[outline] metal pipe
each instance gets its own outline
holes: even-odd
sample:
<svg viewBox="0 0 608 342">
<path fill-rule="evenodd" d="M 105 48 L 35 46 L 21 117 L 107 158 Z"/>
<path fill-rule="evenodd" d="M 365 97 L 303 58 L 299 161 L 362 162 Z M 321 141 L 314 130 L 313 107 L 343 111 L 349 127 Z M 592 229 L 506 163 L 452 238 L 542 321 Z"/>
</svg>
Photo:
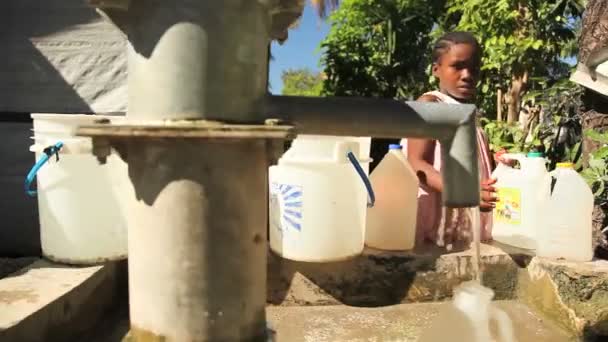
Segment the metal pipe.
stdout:
<svg viewBox="0 0 608 342">
<path fill-rule="evenodd" d="M 439 103 L 409 102 L 381 99 L 338 97 L 315 97 L 269 96 L 263 116 L 278 119 L 294 125 L 300 134 L 312 134 L 346 136 L 367 136 L 393 138 L 410 137 L 426 137 L 440 140 L 442 144 L 442 175 L 444 184 L 443 201 L 446 206 L 455 207 L 473 207 L 479 205 L 480 193 L 476 132 L 475 109 L 473 105 L 454 105 Z"/>
<path fill-rule="evenodd" d="M 139 199 L 132 205 L 129 226 L 129 272 L 131 335 L 136 341 L 266 341 L 265 310 L 266 299 L 267 207 L 263 197 L 266 192 L 267 148 L 265 139 L 249 139 L 207 140 L 203 143 L 197 139 L 136 139 L 129 144 L 129 174 Z"/>
</svg>

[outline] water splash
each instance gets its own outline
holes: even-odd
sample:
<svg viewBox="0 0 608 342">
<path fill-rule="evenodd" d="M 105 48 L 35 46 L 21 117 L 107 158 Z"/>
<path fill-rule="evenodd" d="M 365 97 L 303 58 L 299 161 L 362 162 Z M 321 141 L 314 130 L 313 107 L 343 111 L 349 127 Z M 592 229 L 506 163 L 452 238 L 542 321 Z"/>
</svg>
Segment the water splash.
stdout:
<svg viewBox="0 0 608 342">
<path fill-rule="evenodd" d="M 480 211 L 479 207 L 474 207 L 469 210 L 471 224 L 471 228 L 473 235 L 473 248 L 474 250 L 472 262 L 473 264 L 473 270 L 474 280 L 480 284 L 482 284 L 482 280 L 481 257 L 480 253 L 481 251 L 481 234 Z"/>
</svg>

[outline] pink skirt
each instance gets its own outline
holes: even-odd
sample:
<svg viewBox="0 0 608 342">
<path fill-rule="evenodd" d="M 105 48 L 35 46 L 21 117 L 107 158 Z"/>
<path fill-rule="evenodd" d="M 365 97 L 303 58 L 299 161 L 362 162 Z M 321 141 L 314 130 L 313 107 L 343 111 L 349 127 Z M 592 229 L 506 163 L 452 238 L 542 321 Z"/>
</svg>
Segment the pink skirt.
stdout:
<svg viewBox="0 0 608 342">
<path fill-rule="evenodd" d="M 441 201 L 441 194 L 421 184 L 418 193 L 417 235 L 417 242 L 431 241 L 441 246 L 449 246 L 458 242 L 468 243 L 473 240 L 472 229 L 472 210 L 468 208 L 443 208 Z M 485 134 L 479 127 L 477 133 L 480 179 L 485 180 L 490 178 L 492 170 L 491 155 Z M 481 225 L 481 241 L 491 240 L 492 218 L 492 212 L 481 213 L 480 221 Z M 441 145 L 437 140 L 435 144 L 433 165 L 436 170 L 441 172 Z M 402 144 L 406 144 L 405 138 Z M 404 151 L 408 150 L 404 145 Z"/>
</svg>

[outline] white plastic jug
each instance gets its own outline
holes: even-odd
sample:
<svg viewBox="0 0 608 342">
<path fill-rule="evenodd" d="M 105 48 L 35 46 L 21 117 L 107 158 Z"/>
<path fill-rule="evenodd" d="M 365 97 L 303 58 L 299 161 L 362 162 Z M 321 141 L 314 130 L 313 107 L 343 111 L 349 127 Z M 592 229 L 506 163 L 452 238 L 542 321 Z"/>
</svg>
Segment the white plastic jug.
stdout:
<svg viewBox="0 0 608 342">
<path fill-rule="evenodd" d="M 543 225 L 536 254 L 541 257 L 556 258 L 562 258 L 567 260 L 584 262 L 592 260 L 593 256 L 592 243 L 592 217 L 594 201 L 593 193 L 582 177 L 574 170 L 571 163 L 558 163 L 555 171 L 551 172 L 554 182 L 554 186 L 547 207 L 547 223 Z"/>
<path fill-rule="evenodd" d="M 444 308 L 433 321 L 431 325 L 422 332 L 418 342 L 437 342 L 441 341 L 460 342 L 515 342 L 515 337 L 511 320 L 505 312 L 492 305 L 492 300 L 494 296 L 494 292 L 474 281 L 461 283 L 455 290 L 453 301 Z M 496 323 L 498 335 L 492 337 L 490 326 L 491 320 Z"/>
<path fill-rule="evenodd" d="M 114 152 L 107 160 L 106 164 L 101 166 L 92 152 L 92 142 L 90 138 L 74 136 L 76 128 L 81 125 L 90 124 L 99 119 L 108 119 L 112 122 L 117 122 L 125 118 L 120 116 L 79 115 L 63 114 L 32 114 L 35 143 L 29 149 L 35 153 L 37 162 L 26 178 L 26 192 L 38 199 L 42 254 L 53 261 L 70 264 L 94 264 L 110 260 L 125 259 L 127 254 L 127 205 L 129 196 L 134 196 L 132 186 L 128 178 L 127 165 Z M 37 191 L 32 190 L 34 179 L 37 184 Z"/>
<path fill-rule="evenodd" d="M 376 200 L 374 206 L 368 209 L 365 244 L 374 248 L 386 250 L 409 250 L 414 248 L 416 230 L 417 208 L 417 196 L 419 183 L 415 172 L 407 160 L 400 145 L 389 145 L 389 151 L 370 175 L 370 181 L 374 190 Z"/>
<path fill-rule="evenodd" d="M 295 139 L 291 147 L 279 160 L 278 165 L 269 167 L 269 217 L 270 221 L 269 228 L 270 247 L 276 253 L 285 258 L 298 261 L 321 262 L 342 260 L 360 254 L 363 249 L 367 198 L 369 193 L 372 203 L 374 196 L 366 173 L 356 160 L 359 154 L 359 143 L 355 139 L 325 136 L 304 136 Z M 368 159 L 360 161 L 365 167 L 370 163 Z"/>
<path fill-rule="evenodd" d="M 494 240 L 517 247 L 527 249 L 535 249 L 537 245 L 538 231 L 544 223 L 543 219 L 545 215 L 543 211 L 549 197 L 551 180 L 545 165 L 545 160 L 540 153 L 530 153 L 527 157 L 521 154 L 513 154 L 505 155 L 506 158 L 519 161 L 521 169 L 516 169 L 500 164 L 491 176 L 497 178 L 496 184 L 498 200 L 493 213 L 493 222 L 492 235 Z"/>
</svg>

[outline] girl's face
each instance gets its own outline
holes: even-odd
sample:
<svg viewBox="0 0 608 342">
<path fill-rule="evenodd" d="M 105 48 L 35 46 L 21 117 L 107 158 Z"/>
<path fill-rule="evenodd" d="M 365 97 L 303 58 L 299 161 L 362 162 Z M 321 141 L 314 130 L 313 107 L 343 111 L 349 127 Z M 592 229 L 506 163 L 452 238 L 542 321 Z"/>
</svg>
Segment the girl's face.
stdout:
<svg viewBox="0 0 608 342">
<path fill-rule="evenodd" d="M 457 99 L 468 101 L 474 99 L 476 92 L 476 85 L 479 79 L 480 59 L 479 54 L 475 47 L 469 44 L 452 44 L 448 50 L 440 57 L 438 62 L 434 64 L 432 69 L 433 75 L 439 79 L 440 90 L 445 93 Z"/>
</svg>

